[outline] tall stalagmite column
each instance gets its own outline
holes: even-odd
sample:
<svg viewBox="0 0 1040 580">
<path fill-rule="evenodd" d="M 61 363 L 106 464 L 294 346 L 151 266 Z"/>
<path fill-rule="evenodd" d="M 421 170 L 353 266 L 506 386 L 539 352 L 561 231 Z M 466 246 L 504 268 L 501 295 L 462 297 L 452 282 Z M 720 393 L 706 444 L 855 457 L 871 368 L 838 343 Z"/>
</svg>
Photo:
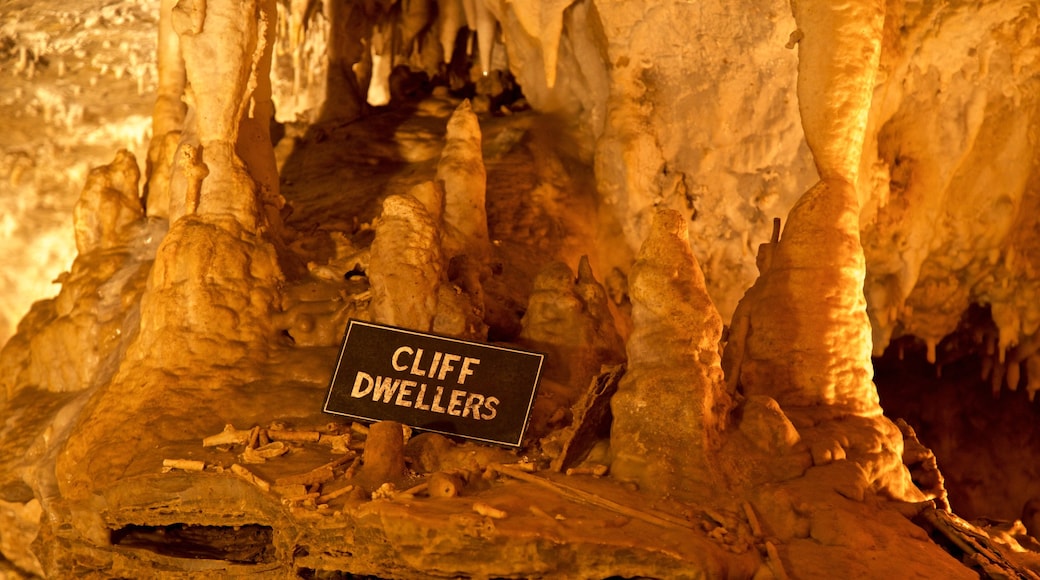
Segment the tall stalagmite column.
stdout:
<svg viewBox="0 0 1040 580">
<path fill-rule="evenodd" d="M 183 100 L 186 76 L 179 38 L 173 27 L 173 12 L 178 0 L 162 0 L 160 4 L 160 15 L 157 48 L 157 67 L 158 77 L 156 101 L 153 110 L 151 140 L 149 146 L 147 164 L 147 216 L 168 219 L 170 207 L 169 185 L 175 152 L 179 142 L 186 114 L 186 106 Z"/>
<path fill-rule="evenodd" d="M 725 359 L 730 384 L 739 384 L 745 394 L 774 398 L 808 440 L 814 465 L 843 462 L 837 470 L 845 479 L 839 485 L 850 498 L 874 488 L 901 499 L 918 502 L 925 497 L 913 485 L 902 461 L 902 437 L 897 427 L 882 414 L 871 365 L 872 340 L 864 293 L 865 262 L 859 235 L 859 200 L 856 184 L 880 52 L 885 6 L 881 0 L 857 0 L 841 3 L 801 0 L 793 6 L 800 34 L 798 95 L 805 134 L 822 180 L 804 194 L 792 209 L 780 241 L 764 246 L 761 275 L 735 311 Z"/>
<path fill-rule="evenodd" d="M 173 26 L 179 37 L 190 91 L 191 129 L 203 151 L 203 161 L 209 170 L 202 184 L 196 212 L 202 214 L 230 214 L 247 230 L 255 230 L 259 225 L 259 188 L 275 188 L 276 172 L 269 136 L 265 136 L 266 129 L 256 129 L 258 123 L 267 123 L 270 118 L 270 40 L 276 17 L 271 0 L 248 0 L 243 2 L 183 0 L 173 9 Z"/>
<path fill-rule="evenodd" d="M 722 328 L 721 318 L 707 293 L 703 274 L 689 246 L 685 217 L 671 209 L 656 213 L 649 235 L 640 250 L 630 275 L 630 293 L 632 304 L 633 331 L 627 344 L 628 368 L 611 403 L 614 418 L 611 431 L 612 475 L 620 479 L 636 481 L 642 489 L 678 496 L 694 493 L 702 485 L 715 480 L 710 459 L 712 453 L 721 443 L 722 420 L 730 404 L 719 361 L 718 346 Z"/>
<path fill-rule="evenodd" d="M 189 107 L 171 181 L 171 196 L 180 196 L 179 211 L 170 211 L 170 228 L 158 248 L 140 304 L 139 325 L 128 330 L 127 351 L 112 381 L 100 386 L 83 411 L 74 437 L 70 437 L 56 464 L 65 498 L 81 498 L 126 476 L 144 448 L 156 448 L 185 434 L 177 425 L 185 399 L 215 415 L 222 411 L 211 399 L 224 388 L 259 379 L 267 346 L 277 339 L 270 316 L 280 302 L 281 271 L 274 245 L 264 237 L 269 224 L 262 209 L 276 179 L 272 146 L 265 128 L 270 119 L 270 30 L 275 21 L 274 0 L 181 0 L 169 13 L 184 59 Z M 220 367 L 222 371 L 206 378 L 182 382 L 173 379 L 197 368 Z M 177 396 L 169 397 L 168 388 L 177 386 Z M 133 438 L 117 437 L 117 433 L 134 433 Z"/>
<path fill-rule="evenodd" d="M 863 292 L 864 260 L 859 238 L 859 203 L 855 186 L 882 38 L 884 3 L 879 0 L 859 0 L 837 4 L 829 2 L 797 2 L 794 7 L 800 37 L 798 94 L 804 130 L 822 180 L 802 196 L 791 211 L 781 239 L 771 250 L 771 260 L 735 315 L 727 359 L 747 395 L 773 396 L 785 410 L 792 407 L 830 408 L 834 414 L 878 415 L 881 411 L 872 378 L 870 329 Z"/>
</svg>

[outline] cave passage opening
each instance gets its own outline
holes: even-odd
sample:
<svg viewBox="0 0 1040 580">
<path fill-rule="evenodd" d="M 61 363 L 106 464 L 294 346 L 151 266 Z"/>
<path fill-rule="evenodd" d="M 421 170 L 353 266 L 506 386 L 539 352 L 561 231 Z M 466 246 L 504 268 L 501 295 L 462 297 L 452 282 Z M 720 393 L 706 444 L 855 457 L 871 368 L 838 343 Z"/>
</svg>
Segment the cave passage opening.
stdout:
<svg viewBox="0 0 1040 580">
<path fill-rule="evenodd" d="M 1002 362 L 998 354 L 987 347 L 987 342 L 997 331 L 987 306 L 972 305 L 962 318 L 957 330 L 938 343 L 935 364 L 929 362 L 924 342 L 912 336 L 903 336 L 892 341 L 881 357 L 874 358 L 875 380 L 885 413 L 893 418 L 902 418 L 914 428 L 921 442 L 935 453 L 940 470 L 943 474 L 953 510 L 969 520 L 981 518 L 1006 522 L 1020 519 L 1034 537 L 1040 532 L 1036 515 L 1040 493 L 1040 408 L 1025 387 L 1029 379 L 1028 370 L 1017 377 L 1013 385 L 1003 383 L 1009 357 Z"/>
</svg>

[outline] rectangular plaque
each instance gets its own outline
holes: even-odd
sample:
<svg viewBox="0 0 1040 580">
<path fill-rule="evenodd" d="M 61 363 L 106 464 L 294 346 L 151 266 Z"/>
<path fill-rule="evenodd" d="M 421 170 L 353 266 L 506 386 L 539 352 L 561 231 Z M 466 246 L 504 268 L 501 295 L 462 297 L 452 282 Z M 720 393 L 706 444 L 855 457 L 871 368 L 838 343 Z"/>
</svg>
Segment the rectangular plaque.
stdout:
<svg viewBox="0 0 1040 580">
<path fill-rule="evenodd" d="M 511 447 L 519 447 L 527 424 L 545 355 L 516 349 L 445 337 L 350 319 L 324 407 L 324 412 L 366 421 L 392 420 L 423 430 Z"/>
</svg>

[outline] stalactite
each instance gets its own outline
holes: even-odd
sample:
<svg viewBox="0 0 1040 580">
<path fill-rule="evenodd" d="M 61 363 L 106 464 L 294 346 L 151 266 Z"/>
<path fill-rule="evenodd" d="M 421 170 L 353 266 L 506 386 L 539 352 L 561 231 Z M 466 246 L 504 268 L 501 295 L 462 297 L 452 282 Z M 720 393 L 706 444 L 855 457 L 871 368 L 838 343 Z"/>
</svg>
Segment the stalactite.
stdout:
<svg viewBox="0 0 1040 580">
<path fill-rule="evenodd" d="M 466 22 L 466 17 L 462 0 L 437 0 L 438 6 L 438 16 L 437 23 L 439 27 L 439 40 L 443 54 L 443 63 L 448 64 L 451 60 L 459 31 Z"/>
</svg>

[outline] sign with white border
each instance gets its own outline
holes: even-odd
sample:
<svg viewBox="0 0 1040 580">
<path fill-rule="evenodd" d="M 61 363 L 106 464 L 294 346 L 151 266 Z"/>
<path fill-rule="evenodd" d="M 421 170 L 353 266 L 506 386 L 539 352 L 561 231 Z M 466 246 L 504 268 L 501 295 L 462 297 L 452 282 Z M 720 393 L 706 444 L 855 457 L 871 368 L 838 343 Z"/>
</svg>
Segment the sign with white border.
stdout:
<svg viewBox="0 0 1040 580">
<path fill-rule="evenodd" d="M 518 349 L 434 335 L 401 328 L 351 319 L 348 324 L 323 410 L 327 413 L 364 421 L 392 420 L 422 430 L 515 448 L 521 446 L 544 361 L 544 355 Z"/>
</svg>

